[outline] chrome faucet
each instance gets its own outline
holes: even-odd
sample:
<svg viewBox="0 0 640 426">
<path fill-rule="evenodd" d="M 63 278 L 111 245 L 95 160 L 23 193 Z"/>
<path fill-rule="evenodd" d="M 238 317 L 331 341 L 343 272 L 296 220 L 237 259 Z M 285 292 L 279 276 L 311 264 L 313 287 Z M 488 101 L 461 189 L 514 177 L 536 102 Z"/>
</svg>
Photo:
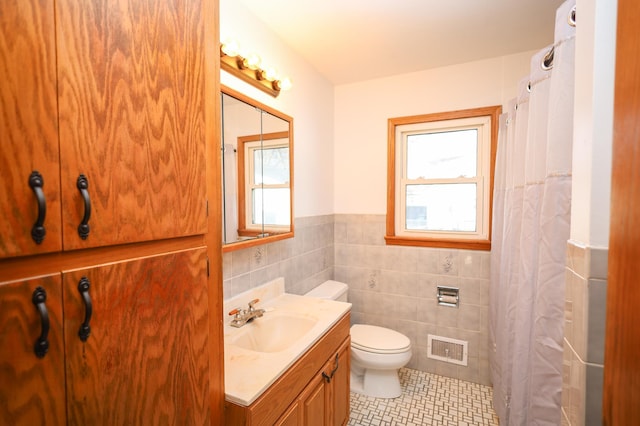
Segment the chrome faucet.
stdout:
<svg viewBox="0 0 640 426">
<path fill-rule="evenodd" d="M 259 302 L 259 299 L 254 299 L 248 303 L 248 309 L 236 308 L 229 312 L 229 315 L 234 315 L 234 317 L 229 324 L 234 327 L 241 327 L 257 318 L 262 317 L 264 313 L 264 309 L 255 309 L 254 305 Z"/>
</svg>

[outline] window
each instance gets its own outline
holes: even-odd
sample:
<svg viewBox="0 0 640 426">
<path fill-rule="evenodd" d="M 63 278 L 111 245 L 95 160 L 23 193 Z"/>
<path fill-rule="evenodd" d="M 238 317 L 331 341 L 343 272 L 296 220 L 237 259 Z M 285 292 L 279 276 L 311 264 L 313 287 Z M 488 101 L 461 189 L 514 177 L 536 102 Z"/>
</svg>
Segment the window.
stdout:
<svg viewBox="0 0 640 426">
<path fill-rule="evenodd" d="M 289 143 L 289 136 L 287 131 L 260 135 L 240 137 L 238 141 L 239 225 L 239 235 L 250 236 L 272 232 L 281 232 L 285 229 L 289 231 L 290 223 L 290 214 Z"/>
<path fill-rule="evenodd" d="M 493 173 L 500 106 L 443 113 L 388 119 L 388 184 L 386 244 L 458 248 L 490 250 L 490 234 Z"/>
</svg>

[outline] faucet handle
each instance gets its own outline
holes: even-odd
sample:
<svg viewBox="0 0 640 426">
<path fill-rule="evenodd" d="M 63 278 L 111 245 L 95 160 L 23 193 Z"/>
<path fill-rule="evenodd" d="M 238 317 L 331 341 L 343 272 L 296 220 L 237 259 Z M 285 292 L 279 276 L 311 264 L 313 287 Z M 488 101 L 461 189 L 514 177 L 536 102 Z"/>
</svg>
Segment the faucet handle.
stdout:
<svg viewBox="0 0 640 426">
<path fill-rule="evenodd" d="M 230 311 L 230 312 L 227 314 L 231 316 L 232 315 L 239 316 L 242 312 L 242 308 L 238 307 Z"/>
<path fill-rule="evenodd" d="M 252 310 L 253 310 L 254 305 L 260 301 L 257 297 L 256 299 L 251 300 L 248 304 L 249 305 L 249 309 Z"/>
</svg>

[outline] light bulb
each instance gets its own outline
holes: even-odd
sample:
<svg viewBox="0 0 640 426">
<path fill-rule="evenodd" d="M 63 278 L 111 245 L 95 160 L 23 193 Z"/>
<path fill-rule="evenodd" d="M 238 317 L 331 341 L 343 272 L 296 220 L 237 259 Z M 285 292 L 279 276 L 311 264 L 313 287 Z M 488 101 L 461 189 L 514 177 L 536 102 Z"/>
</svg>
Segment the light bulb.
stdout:
<svg viewBox="0 0 640 426">
<path fill-rule="evenodd" d="M 224 42 L 221 47 L 222 52 L 226 55 L 232 57 L 236 56 L 239 54 L 240 48 L 238 42 L 232 39 L 229 39 Z"/>
<path fill-rule="evenodd" d="M 288 76 L 283 78 L 278 81 L 278 84 L 281 90 L 285 91 L 291 89 L 292 85 L 292 83 Z"/>
<path fill-rule="evenodd" d="M 275 69 L 275 68 L 267 66 L 267 67 L 264 68 L 264 75 L 265 79 L 270 80 L 268 81 L 273 81 L 277 79 L 277 72 Z"/>
<path fill-rule="evenodd" d="M 244 63 L 247 68 L 254 70 L 258 69 L 260 65 L 260 58 L 257 54 L 253 53 L 252 53 L 245 57 Z"/>
</svg>

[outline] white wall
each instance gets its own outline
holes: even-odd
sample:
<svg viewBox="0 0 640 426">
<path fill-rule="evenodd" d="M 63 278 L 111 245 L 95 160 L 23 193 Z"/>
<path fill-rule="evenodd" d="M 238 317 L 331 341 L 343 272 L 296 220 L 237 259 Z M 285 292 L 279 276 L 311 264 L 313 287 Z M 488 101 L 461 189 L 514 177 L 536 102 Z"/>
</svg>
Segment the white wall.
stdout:
<svg viewBox="0 0 640 426">
<path fill-rule="evenodd" d="M 282 112 L 294 118 L 294 213 L 296 217 L 304 217 L 334 213 L 333 177 L 333 116 L 334 100 L 333 85 L 286 45 L 269 29 L 241 4 L 234 0 L 220 0 L 220 30 L 221 40 L 230 37 L 238 41 L 241 46 L 258 54 L 285 75 L 289 76 L 293 83 L 292 89 L 281 93 L 277 99 L 247 84 L 223 71 L 220 76 L 222 83 Z"/>
<path fill-rule="evenodd" d="M 335 181 L 335 214 L 386 214 L 387 139 L 387 118 L 432 113 L 496 105 L 503 105 L 516 96 L 518 82 L 528 74 L 532 51 L 518 54 L 385 78 L 338 86 L 335 91 L 335 149 L 334 153 Z"/>
<path fill-rule="evenodd" d="M 611 157 L 613 130 L 613 110 L 617 0 L 577 0 L 576 53 L 576 75 L 574 125 L 573 179 L 571 230 L 571 239 L 583 245 L 595 247 L 608 247 L 609 231 L 611 172 Z"/>
<path fill-rule="evenodd" d="M 221 38 L 230 36 L 268 60 L 293 80 L 293 88 L 275 99 L 223 72 L 222 83 L 294 117 L 295 216 L 302 217 L 334 213 L 355 214 L 384 214 L 386 210 L 386 178 L 387 118 L 499 104 L 503 104 L 516 95 L 517 82 L 528 73 L 531 52 L 334 87 L 242 5 L 233 0 L 220 0 Z M 578 18 L 576 52 L 576 80 L 573 170 L 573 200 L 571 234 L 572 240 L 591 246 L 608 247 L 614 71 L 616 0 L 577 0 Z"/>
</svg>

